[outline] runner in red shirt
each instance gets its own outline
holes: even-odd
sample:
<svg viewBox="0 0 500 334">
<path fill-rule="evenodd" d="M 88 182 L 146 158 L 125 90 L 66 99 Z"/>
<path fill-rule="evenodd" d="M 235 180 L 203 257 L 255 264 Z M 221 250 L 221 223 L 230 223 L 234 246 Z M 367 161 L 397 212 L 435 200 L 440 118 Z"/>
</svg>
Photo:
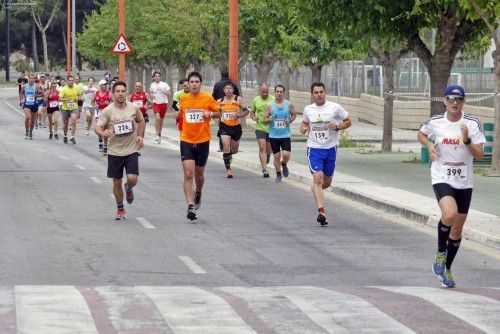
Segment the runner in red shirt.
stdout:
<svg viewBox="0 0 500 334">
<path fill-rule="evenodd" d="M 107 82 L 104 80 L 99 80 L 99 90 L 96 92 L 91 104 L 95 107 L 95 113 L 96 123 L 99 118 L 99 116 L 103 109 L 107 107 L 111 103 L 112 99 L 111 92 L 107 90 Z M 107 137 L 98 136 L 99 138 L 99 151 L 104 153 L 102 154 L 107 156 L 107 144 L 108 140 Z"/>
<path fill-rule="evenodd" d="M 151 100 L 151 98 L 149 94 L 143 90 L 143 86 L 141 82 L 136 82 L 135 85 L 135 91 L 129 95 L 128 100 L 134 104 L 135 106 L 139 108 L 144 118 L 146 123 L 150 121 L 148 116 L 147 109 L 151 109 L 153 106 Z"/>
</svg>

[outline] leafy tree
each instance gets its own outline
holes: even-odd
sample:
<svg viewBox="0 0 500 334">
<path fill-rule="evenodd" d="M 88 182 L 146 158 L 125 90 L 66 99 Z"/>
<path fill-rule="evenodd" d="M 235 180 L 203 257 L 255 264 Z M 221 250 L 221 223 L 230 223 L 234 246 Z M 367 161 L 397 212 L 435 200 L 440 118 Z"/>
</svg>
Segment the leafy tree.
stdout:
<svg viewBox="0 0 500 334">
<path fill-rule="evenodd" d="M 51 1 L 38 1 L 35 6 L 31 6 L 31 13 L 34 21 L 41 34 L 45 69 L 45 71 L 49 71 L 49 64 L 48 51 L 47 36 L 46 32 L 48 28 L 54 19 L 55 15 L 58 11 L 61 4 L 61 0 L 55 0 Z M 51 7 L 49 14 L 45 24 L 41 20 L 49 13 L 45 12 Z"/>
<path fill-rule="evenodd" d="M 461 0 L 461 4 L 468 9 L 470 16 L 483 21 L 486 25 L 489 33 L 494 42 L 495 50 L 493 53 L 494 63 L 495 85 L 495 98 L 494 102 L 495 110 L 495 130 L 493 146 L 493 152 L 491 168 L 491 172 L 494 174 L 500 174 L 500 18 L 500 2 L 493 0 Z"/>
</svg>

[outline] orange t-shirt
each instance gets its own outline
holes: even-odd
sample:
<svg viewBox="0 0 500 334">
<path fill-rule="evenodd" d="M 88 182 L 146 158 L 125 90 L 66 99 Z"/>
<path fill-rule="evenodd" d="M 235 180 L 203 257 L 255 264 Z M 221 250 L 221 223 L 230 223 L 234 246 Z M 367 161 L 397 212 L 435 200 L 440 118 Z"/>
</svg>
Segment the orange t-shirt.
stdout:
<svg viewBox="0 0 500 334">
<path fill-rule="evenodd" d="M 204 112 L 220 112 L 220 107 L 211 95 L 203 92 L 201 92 L 196 95 L 189 93 L 182 95 L 179 99 L 180 111 L 183 123 L 180 140 L 192 144 L 199 144 L 211 140 L 210 121 L 212 119 L 203 117 Z"/>
<path fill-rule="evenodd" d="M 237 118 L 238 112 L 240 108 L 236 95 L 233 100 L 226 100 L 224 97 L 220 103 L 219 104 L 221 108 L 221 122 L 222 122 L 229 126 L 235 126 L 239 124 L 240 124 L 240 120 Z"/>
</svg>

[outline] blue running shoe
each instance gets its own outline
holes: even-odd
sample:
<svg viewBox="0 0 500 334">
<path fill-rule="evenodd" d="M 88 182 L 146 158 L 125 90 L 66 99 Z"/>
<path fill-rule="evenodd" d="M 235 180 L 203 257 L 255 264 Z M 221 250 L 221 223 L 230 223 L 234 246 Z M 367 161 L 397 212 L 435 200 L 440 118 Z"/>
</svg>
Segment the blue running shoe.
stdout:
<svg viewBox="0 0 500 334">
<path fill-rule="evenodd" d="M 446 270 L 444 274 L 443 276 L 442 274 L 442 286 L 445 287 L 450 288 L 455 287 L 455 282 L 453 278 L 452 274 L 450 270 Z"/>
<path fill-rule="evenodd" d="M 444 274 L 446 268 L 445 267 L 446 259 L 447 255 L 446 252 L 436 252 L 436 257 L 434 262 L 432 268 L 433 271 L 436 275 L 441 276 Z"/>
<path fill-rule="evenodd" d="M 289 176 L 289 172 L 288 168 L 286 164 L 282 164 L 282 169 L 283 175 L 285 178 Z"/>
</svg>

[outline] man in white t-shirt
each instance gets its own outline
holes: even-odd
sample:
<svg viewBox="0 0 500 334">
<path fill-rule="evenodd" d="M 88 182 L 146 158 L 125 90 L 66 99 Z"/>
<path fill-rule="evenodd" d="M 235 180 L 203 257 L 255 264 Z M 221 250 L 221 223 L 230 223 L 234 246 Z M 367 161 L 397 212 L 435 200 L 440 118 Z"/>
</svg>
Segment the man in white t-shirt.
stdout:
<svg viewBox="0 0 500 334">
<path fill-rule="evenodd" d="M 95 80 L 93 77 L 89 77 L 87 85 L 83 85 L 83 111 L 85 112 L 87 125 L 86 128 L 86 134 L 89 135 L 89 133 L 94 115 L 94 108 L 92 104 L 92 101 L 95 95 L 95 93 L 98 89 L 94 85 Z"/>
<path fill-rule="evenodd" d="M 150 94 L 153 99 L 153 111 L 155 115 L 155 123 L 156 137 L 154 141 L 155 143 L 160 144 L 161 142 L 161 132 L 163 125 L 163 121 L 167 111 L 168 97 L 171 96 L 171 91 L 169 85 L 165 82 L 161 81 L 161 73 L 156 70 L 153 74 L 153 81 L 150 86 Z"/>
<path fill-rule="evenodd" d="M 323 226 L 328 224 L 325 214 L 323 189 L 327 188 L 331 185 L 335 167 L 337 147 L 339 140 L 339 130 L 343 130 L 351 127 L 351 121 L 348 112 L 338 104 L 326 100 L 326 91 L 323 82 L 316 82 L 311 85 L 311 92 L 315 103 L 304 107 L 303 120 L 300 131 L 304 134 L 309 131 L 307 143 L 307 149 L 309 167 L 313 176 L 313 184 L 311 188 L 316 204 L 318 212 L 317 221 Z"/>
<path fill-rule="evenodd" d="M 455 84 L 446 88 L 444 92 L 444 104 L 447 110 L 444 114 L 434 116 L 424 123 L 418 133 L 418 141 L 429 149 L 429 155 L 432 160 L 431 171 L 432 184 L 442 215 L 438 225 L 438 248 L 432 269 L 442 282 L 443 287 L 454 287 L 455 283 L 450 268 L 460 246 L 462 230 L 466 220 L 471 200 L 473 185 L 473 159 L 481 159 L 484 153 L 483 146 L 486 140 L 482 130 L 482 125 L 478 119 L 469 115 L 461 113 L 465 100 L 465 93 L 463 87 Z"/>
</svg>

